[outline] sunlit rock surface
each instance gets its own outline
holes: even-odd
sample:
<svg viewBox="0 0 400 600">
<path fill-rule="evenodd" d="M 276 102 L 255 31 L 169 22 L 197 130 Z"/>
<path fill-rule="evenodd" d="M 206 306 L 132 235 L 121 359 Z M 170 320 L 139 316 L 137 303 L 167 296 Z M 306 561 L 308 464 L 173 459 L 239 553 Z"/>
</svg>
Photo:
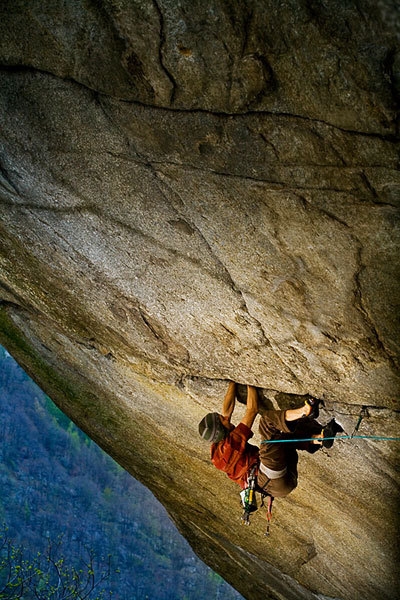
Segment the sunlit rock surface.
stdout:
<svg viewBox="0 0 400 600">
<path fill-rule="evenodd" d="M 209 464 L 209 447 L 198 438 L 197 424 L 205 411 L 219 409 L 229 379 L 264 387 L 262 408 L 293 406 L 306 393 L 326 400 L 323 423 L 335 415 L 350 435 L 364 405 L 370 416 L 362 421 L 359 435 L 399 436 L 399 170 L 398 103 L 400 82 L 399 11 L 397 2 L 241 1 L 112 0 L 63 2 L 55 0 L 3 0 L 0 6 L 0 341 L 74 421 L 157 495 L 198 554 L 249 599 L 398 598 L 398 443 L 360 439 L 335 444 L 333 450 L 300 457 L 300 485 L 290 497 L 275 502 L 271 537 L 266 539 L 264 509 L 253 515 L 251 528 L 241 528 L 237 487 Z"/>
</svg>

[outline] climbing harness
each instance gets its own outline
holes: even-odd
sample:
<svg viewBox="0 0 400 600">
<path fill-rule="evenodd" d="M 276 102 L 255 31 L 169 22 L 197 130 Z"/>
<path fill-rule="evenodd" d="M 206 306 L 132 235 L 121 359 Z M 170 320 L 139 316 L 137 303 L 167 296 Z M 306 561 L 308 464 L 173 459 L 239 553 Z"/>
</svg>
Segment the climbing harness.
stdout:
<svg viewBox="0 0 400 600">
<path fill-rule="evenodd" d="M 267 524 L 265 536 L 270 536 L 270 525 L 272 517 L 272 504 L 274 498 L 265 491 L 257 486 L 257 466 L 253 466 L 248 477 L 248 485 L 246 489 L 241 491 L 241 502 L 244 509 L 241 519 L 242 524 L 248 526 L 250 525 L 250 514 L 258 509 L 256 496 L 256 492 L 261 493 L 261 507 L 265 506 L 265 498 L 267 498 L 267 512 L 266 516 L 267 520 Z"/>
<path fill-rule="evenodd" d="M 265 536 L 270 536 L 270 526 L 272 518 L 272 508 L 274 497 L 267 493 L 264 489 L 259 487 L 257 483 L 257 466 L 253 466 L 249 474 L 247 484 L 247 488 L 241 492 L 241 503 L 244 509 L 241 519 L 242 525 L 250 526 L 250 517 L 251 513 L 257 511 L 258 508 L 256 496 L 256 492 L 261 494 L 261 507 L 265 506 L 265 499 L 266 497 L 267 513 L 266 515 L 267 521 Z M 377 436 L 363 435 L 354 435 L 358 432 L 363 419 L 370 416 L 367 407 L 363 405 L 358 420 L 351 435 L 340 435 L 315 438 L 282 439 L 262 440 L 260 444 L 289 443 L 299 443 L 309 441 L 341 440 L 362 439 L 392 441 L 400 441 L 400 437 Z"/>
<path fill-rule="evenodd" d="M 249 474 L 248 479 L 248 483 L 247 488 L 241 492 L 241 498 L 244 509 L 241 520 L 243 525 L 250 526 L 250 514 L 258 509 L 256 497 L 257 477 L 257 467 L 253 466 Z"/>
</svg>

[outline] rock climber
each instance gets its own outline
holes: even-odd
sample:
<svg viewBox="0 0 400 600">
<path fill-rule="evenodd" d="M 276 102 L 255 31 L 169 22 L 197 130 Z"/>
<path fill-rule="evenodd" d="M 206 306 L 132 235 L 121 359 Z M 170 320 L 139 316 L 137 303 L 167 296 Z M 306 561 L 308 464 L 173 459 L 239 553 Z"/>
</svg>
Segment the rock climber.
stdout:
<svg viewBox="0 0 400 600">
<path fill-rule="evenodd" d="M 298 441 L 291 443 L 261 443 L 261 449 L 247 442 L 253 436 L 252 427 L 259 410 L 257 387 L 247 386 L 246 413 L 236 428 L 231 422 L 237 395 L 237 383 L 230 382 L 224 399 L 221 413 L 208 413 L 199 424 L 199 432 L 202 438 L 211 442 L 211 460 L 217 469 L 223 471 L 244 490 L 247 486 L 248 476 L 253 466 L 257 467 L 257 489 L 273 497 L 285 497 L 297 487 L 297 465 L 298 459 L 297 450 L 305 450 L 313 454 L 322 447 L 330 447 L 334 444 L 331 438 L 344 429 L 333 419 L 324 427 L 317 422 L 321 400 L 309 398 L 299 408 L 284 410 L 265 410 L 260 419 L 259 430 L 262 440 L 297 439 L 313 438 L 312 441 Z"/>
<path fill-rule="evenodd" d="M 230 382 L 224 399 L 221 413 L 208 413 L 199 424 L 199 434 L 206 440 L 212 443 L 211 448 L 211 460 L 217 469 L 224 471 L 231 479 L 240 485 L 243 490 L 247 487 L 247 475 L 253 466 L 259 464 L 259 448 L 247 442 L 253 435 L 252 426 L 258 413 L 258 395 L 255 387 L 248 386 L 246 410 L 245 414 L 239 425 L 235 427 L 230 421 L 234 410 L 236 398 L 236 386 L 235 382 Z"/>
</svg>

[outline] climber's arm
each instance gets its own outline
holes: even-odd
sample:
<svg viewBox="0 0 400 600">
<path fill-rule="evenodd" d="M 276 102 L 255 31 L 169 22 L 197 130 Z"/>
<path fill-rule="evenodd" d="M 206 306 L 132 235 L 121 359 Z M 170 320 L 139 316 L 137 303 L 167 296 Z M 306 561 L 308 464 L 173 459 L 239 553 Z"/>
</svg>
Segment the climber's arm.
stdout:
<svg viewBox="0 0 400 600">
<path fill-rule="evenodd" d="M 236 389 L 236 383 L 231 381 L 229 384 L 228 389 L 223 402 L 222 413 L 221 411 L 222 416 L 230 422 L 234 409 L 235 405 Z"/>
<path fill-rule="evenodd" d="M 258 398 L 257 389 L 252 386 L 247 386 L 247 405 L 245 414 L 241 422 L 248 426 L 251 430 L 251 428 L 258 413 Z"/>
</svg>

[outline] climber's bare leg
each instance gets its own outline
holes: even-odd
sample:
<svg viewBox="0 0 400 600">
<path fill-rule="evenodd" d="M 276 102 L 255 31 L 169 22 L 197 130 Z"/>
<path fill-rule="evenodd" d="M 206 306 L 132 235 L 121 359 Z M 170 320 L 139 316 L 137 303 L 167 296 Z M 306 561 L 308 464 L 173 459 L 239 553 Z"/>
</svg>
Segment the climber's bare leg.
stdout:
<svg viewBox="0 0 400 600">
<path fill-rule="evenodd" d="M 297 420 L 308 416 L 312 412 L 312 407 L 306 404 L 306 405 L 300 407 L 296 409 L 290 409 L 286 410 L 285 415 L 285 420 L 289 422 Z M 321 434 L 315 434 L 310 437 L 314 438 L 313 444 L 317 444 L 322 445 Z"/>
<path fill-rule="evenodd" d="M 305 405 L 295 409 L 290 409 L 286 410 L 285 415 L 285 420 L 288 422 L 294 421 L 304 417 L 306 417 L 311 413 L 312 409 L 313 408 L 309 405 Z"/>
</svg>

